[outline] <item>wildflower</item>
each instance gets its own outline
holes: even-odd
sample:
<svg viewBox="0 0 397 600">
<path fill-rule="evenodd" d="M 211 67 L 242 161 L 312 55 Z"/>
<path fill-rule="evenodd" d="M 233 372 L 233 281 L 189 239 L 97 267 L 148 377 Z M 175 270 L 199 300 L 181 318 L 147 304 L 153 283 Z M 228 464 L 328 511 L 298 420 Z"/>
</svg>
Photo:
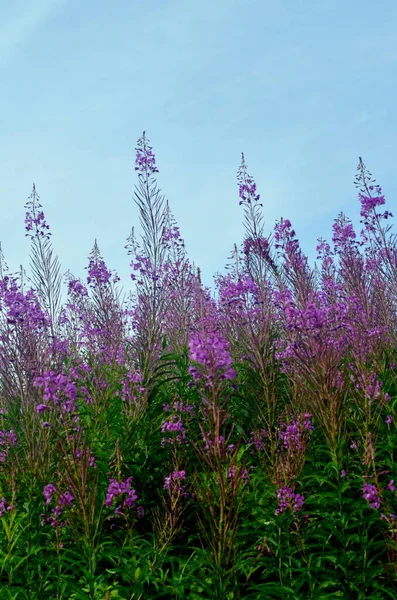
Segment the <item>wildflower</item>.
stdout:
<svg viewBox="0 0 397 600">
<path fill-rule="evenodd" d="M 261 451 L 264 450 L 265 446 L 265 439 L 269 437 L 268 436 L 267 431 L 264 429 L 259 430 L 261 431 L 255 432 L 251 432 L 250 436 L 249 443 L 250 444 L 255 446 L 257 451 Z"/>
<path fill-rule="evenodd" d="M 176 432 L 178 435 L 175 436 L 175 439 L 172 437 L 163 437 L 161 443 L 163 447 L 168 443 L 173 444 L 175 440 L 177 443 L 182 443 L 186 438 L 186 434 L 184 426 L 182 421 L 178 415 L 175 414 L 168 419 L 162 422 L 161 429 L 162 433 L 166 433 L 168 432 L 172 433 Z"/>
<path fill-rule="evenodd" d="M 293 512 L 297 512 L 303 506 L 305 499 L 303 495 L 293 493 L 292 488 L 285 486 L 277 490 L 277 496 L 279 500 L 279 507 L 276 509 L 275 514 L 278 515 L 285 511 L 288 507 L 292 508 Z"/>
<path fill-rule="evenodd" d="M 201 365 L 212 371 L 221 371 L 221 379 L 235 379 L 236 373 L 232 367 L 232 360 L 229 353 L 227 340 L 220 333 L 214 332 L 201 333 L 192 335 L 189 343 L 190 353 L 190 360 L 196 361 Z M 188 370 L 194 378 L 198 379 L 200 376 L 196 368 L 192 367 Z M 213 373 L 206 376 L 210 382 L 213 378 Z"/>
<path fill-rule="evenodd" d="M 180 470 L 182 471 L 175 471 L 171 473 L 171 475 L 165 478 L 165 482 L 164 489 L 168 490 L 172 488 L 175 488 L 175 482 L 178 481 L 184 480 L 186 479 L 186 475 L 184 470 Z"/>
<path fill-rule="evenodd" d="M 25 230 L 29 232 L 34 230 L 34 234 L 28 233 L 24 235 L 31 237 L 48 239 L 51 234 L 49 231 L 49 227 L 46 222 L 44 212 L 41 210 L 42 206 L 39 201 L 39 196 L 36 191 L 34 183 L 32 193 L 29 197 L 30 201 L 25 204 L 25 208 L 28 209 L 25 216 Z"/>
<path fill-rule="evenodd" d="M 379 188 L 378 196 L 373 198 L 365 196 L 360 193 L 359 195 L 361 203 L 361 208 L 360 215 L 365 218 L 369 217 L 372 210 L 373 210 L 378 206 L 385 205 L 385 197 L 379 194 L 382 188 Z"/>
<path fill-rule="evenodd" d="M 122 508 L 129 508 L 127 509 L 135 508 L 135 503 L 138 497 L 134 489 L 131 489 L 132 477 L 128 477 L 124 482 L 118 482 L 116 479 L 112 478 L 109 483 L 105 503 L 108 508 L 113 504 L 114 500 L 121 496 L 125 496 L 123 503 L 116 508 L 115 512 L 118 516 L 121 512 Z"/>
<path fill-rule="evenodd" d="M 51 484 L 49 484 L 44 487 L 43 494 L 46 500 L 45 504 L 48 505 L 50 504 L 53 496 L 56 492 L 56 488 Z"/>
<path fill-rule="evenodd" d="M 228 470 L 227 475 L 227 479 L 234 479 L 234 478 L 236 474 L 236 467 L 232 466 L 234 467 L 229 467 Z"/>
<path fill-rule="evenodd" d="M 300 439 L 301 433 L 297 421 L 293 420 L 288 427 L 284 422 L 280 423 L 281 427 L 285 428 L 285 431 L 280 431 L 279 436 L 282 441 L 285 448 L 291 448 L 304 449 Z"/>
<path fill-rule="evenodd" d="M 2 497 L 0 501 L 0 517 L 2 517 L 4 515 L 5 511 L 11 512 L 14 508 L 14 506 L 12 506 L 8 503 L 4 497 Z"/>
<path fill-rule="evenodd" d="M 74 496 L 73 498 L 72 494 L 68 491 L 63 494 L 60 494 L 58 500 L 58 506 L 63 507 L 71 507 L 74 500 Z"/>
<path fill-rule="evenodd" d="M 363 488 L 363 498 L 369 503 L 370 507 L 375 509 L 379 509 L 381 504 L 379 497 L 379 493 L 377 487 L 371 484 L 364 483 Z"/>
<path fill-rule="evenodd" d="M 392 492 L 394 492 L 396 488 L 394 484 L 394 480 L 390 480 L 390 481 L 387 486 L 387 489 Z"/>
<path fill-rule="evenodd" d="M 389 425 L 390 424 L 393 422 L 393 417 L 392 419 L 391 415 L 387 415 L 386 420 L 385 418 L 385 423 Z"/>
<path fill-rule="evenodd" d="M 135 171 L 137 171 L 139 177 L 151 177 L 155 173 L 160 172 L 156 166 L 156 162 L 154 154 L 152 151 L 152 147 L 147 143 L 148 141 L 145 136 L 145 131 L 142 136 L 138 141 L 138 146 L 140 147 L 136 149 Z"/>
<path fill-rule="evenodd" d="M 346 475 L 346 471 L 342 469 L 340 475 L 341 477 L 345 477 Z"/>
</svg>

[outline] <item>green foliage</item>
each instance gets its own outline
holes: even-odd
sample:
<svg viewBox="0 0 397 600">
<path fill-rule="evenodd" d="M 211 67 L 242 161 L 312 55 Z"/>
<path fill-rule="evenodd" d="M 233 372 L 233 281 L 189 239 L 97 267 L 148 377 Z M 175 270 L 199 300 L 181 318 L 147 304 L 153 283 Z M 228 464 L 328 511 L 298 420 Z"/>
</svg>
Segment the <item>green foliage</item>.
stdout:
<svg viewBox="0 0 397 600">
<path fill-rule="evenodd" d="M 279 418 L 294 409 L 287 380 L 281 375 L 278 384 L 279 411 L 260 450 L 250 440 L 252 430 L 265 426 L 263 420 L 255 420 L 255 409 L 259 415 L 260 382 L 253 371 L 239 366 L 237 388 L 225 381 L 218 404 L 203 406 L 203 388 L 191 384 L 187 351 L 180 355 L 164 354 L 155 367 L 148 401 L 135 415 L 129 414 L 121 397 L 124 369 L 101 367 L 94 373 L 109 385 L 88 404 L 78 394 L 78 416 L 85 443 L 97 460 L 87 480 L 93 500 L 91 530 L 84 529 L 84 514 L 76 505 L 64 514 L 66 525 L 60 529 L 43 523 L 43 514 L 50 514 L 44 503 L 43 486 L 56 481 L 65 481 L 73 463 L 67 428 L 44 430 L 37 425 L 30 430 L 32 437 L 48 455 L 43 471 L 28 460 L 29 443 L 15 413 L 2 416 L 2 428 L 7 432 L 15 422 L 19 439 L 18 447 L 8 449 L 13 462 L 5 461 L 0 470 L 0 492 L 13 508 L 0 517 L 0 599 L 105 599 L 124 600 L 152 598 L 232 599 L 245 598 L 393 598 L 397 595 L 395 529 L 382 515 L 397 514 L 395 495 L 387 486 L 397 475 L 395 468 L 396 424 L 386 422 L 386 415 L 395 416 L 396 381 L 393 373 L 384 368 L 384 386 L 392 398 L 382 410 L 375 443 L 374 461 L 363 465 L 364 447 L 358 436 L 357 417 L 347 420 L 345 435 L 338 448 L 331 451 L 321 430 L 316 426 L 304 451 L 303 467 L 289 485 L 305 498 L 303 507 L 295 512 L 291 506 L 277 515 L 277 487 L 269 461 L 276 467 L 285 448 L 270 444 L 280 436 Z M 110 476 L 122 481 L 130 476 L 144 512 L 142 519 L 110 520 L 111 510 L 104 506 Z M 186 433 L 185 442 L 164 443 L 163 421 L 173 415 L 181 419 Z M 173 496 L 164 487 L 165 478 L 182 469 L 186 472 L 186 495 Z M 213 431 L 235 448 L 206 451 L 202 431 L 210 431 L 211 423 L 219 423 Z M 371 508 L 363 496 L 363 482 L 375 482 L 381 492 L 381 509 Z M 246 468 L 248 480 L 238 482 L 228 475 L 232 466 L 241 475 Z M 80 381 L 95 392 L 93 376 Z M 184 412 L 174 407 L 175 402 L 195 409 Z M 354 439 L 359 442 L 356 448 L 350 448 Z"/>
</svg>

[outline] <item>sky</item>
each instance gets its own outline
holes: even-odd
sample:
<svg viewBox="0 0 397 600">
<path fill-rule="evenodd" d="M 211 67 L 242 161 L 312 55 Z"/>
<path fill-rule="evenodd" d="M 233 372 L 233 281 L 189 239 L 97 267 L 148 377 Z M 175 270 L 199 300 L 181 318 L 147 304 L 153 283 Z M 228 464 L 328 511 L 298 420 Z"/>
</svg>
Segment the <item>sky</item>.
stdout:
<svg viewBox="0 0 397 600">
<path fill-rule="evenodd" d="M 129 258 L 124 246 L 133 225 L 139 234 L 139 216 L 133 197 L 137 178 L 134 168 L 136 142 L 144 130 L 157 159 L 158 185 L 168 201 L 185 240 L 189 257 L 201 269 L 203 282 L 211 287 L 214 273 L 223 271 L 234 244 L 242 241 L 244 229 L 236 176 L 242 153 L 261 196 L 266 233 L 270 233 L 279 217 L 290 219 L 304 250 L 313 264 L 317 238 L 332 238 L 332 221 L 342 211 L 359 226 L 359 203 L 354 182 L 359 156 L 381 186 L 387 203 L 385 208 L 396 214 L 397 2 L 385 0 L 376 7 L 372 1 L 320 0 L 137 0 L 1 0 L 0 5 L 0 242 L 11 273 L 23 265 L 29 273 L 29 239 L 24 236 L 24 209 L 34 181 L 52 234 L 52 244 L 64 271 L 83 278 L 95 238 L 108 267 L 117 271 L 126 292 L 131 288 Z"/>
</svg>

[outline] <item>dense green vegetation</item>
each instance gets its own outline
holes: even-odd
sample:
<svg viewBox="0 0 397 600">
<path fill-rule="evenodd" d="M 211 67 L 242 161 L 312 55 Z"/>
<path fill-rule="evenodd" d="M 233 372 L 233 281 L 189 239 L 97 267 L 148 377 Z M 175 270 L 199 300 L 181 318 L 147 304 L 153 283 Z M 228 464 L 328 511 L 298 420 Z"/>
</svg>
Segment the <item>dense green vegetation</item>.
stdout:
<svg viewBox="0 0 397 600">
<path fill-rule="evenodd" d="M 272 234 L 265 237 L 259 194 L 243 160 L 237 176 L 246 232 L 240 249 L 236 246 L 224 275 L 217 275 L 215 296 L 202 286 L 199 272 L 188 260 L 182 238 L 167 204 L 156 187 L 156 162 L 145 135 L 138 142 L 136 166 L 139 182 L 134 195 L 141 214 L 142 242 L 138 244 L 132 231 L 126 247 L 130 256 L 134 289 L 127 302 L 120 298 L 117 275 L 107 268 L 96 243 L 89 258 L 87 283 L 67 274 L 67 302 L 62 306 L 60 265 L 53 253 L 48 226 L 35 187 L 26 206 L 26 232 L 31 238 L 31 278 L 9 274 L 1 254 L 0 271 L 0 599 L 214 599 L 397 598 L 396 408 L 397 396 L 397 253 L 395 239 L 384 222 L 393 215 L 378 210 L 386 201 L 360 159 L 356 181 L 359 190 L 362 230 L 358 238 L 350 221 L 342 214 L 334 221 L 332 243 L 319 239 L 317 266 L 310 267 L 288 219 L 277 223 Z"/>
</svg>

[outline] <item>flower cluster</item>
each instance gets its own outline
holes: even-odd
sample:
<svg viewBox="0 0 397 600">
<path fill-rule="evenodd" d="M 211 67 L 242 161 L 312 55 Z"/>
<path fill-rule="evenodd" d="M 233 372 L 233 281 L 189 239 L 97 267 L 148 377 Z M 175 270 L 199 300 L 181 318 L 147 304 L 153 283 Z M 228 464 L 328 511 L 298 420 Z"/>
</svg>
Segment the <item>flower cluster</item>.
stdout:
<svg viewBox="0 0 397 600">
<path fill-rule="evenodd" d="M 138 371 L 134 372 L 128 371 L 123 378 L 121 382 L 122 387 L 121 394 L 122 401 L 131 404 L 138 403 L 139 398 L 137 397 L 145 393 L 146 389 L 142 384 L 143 378 L 142 373 Z"/>
<path fill-rule="evenodd" d="M 34 291 L 29 289 L 24 295 L 20 290 L 16 279 L 5 276 L 0 282 L 0 298 L 2 302 L 7 309 L 7 323 L 11 325 L 27 324 L 29 328 L 34 332 L 42 331 L 45 326 L 49 324 L 49 318 L 41 309 L 40 304 Z"/>
<path fill-rule="evenodd" d="M 161 432 L 171 434 L 166 437 L 163 437 L 161 443 L 163 447 L 167 444 L 182 443 L 186 440 L 186 433 L 185 428 L 181 419 L 179 415 L 174 414 L 166 420 L 162 422 L 161 428 Z M 172 434 L 176 433 L 176 436 L 172 435 Z"/>
<path fill-rule="evenodd" d="M 43 524 L 48 524 L 54 527 L 63 527 L 67 525 L 67 521 L 61 522 L 60 519 L 62 513 L 65 508 L 70 508 L 73 506 L 74 498 L 69 489 L 63 493 L 58 491 L 53 484 L 49 484 L 44 487 L 43 492 L 45 499 L 45 505 L 47 506 L 51 504 L 53 497 L 57 495 L 57 499 L 55 507 L 51 510 L 52 514 L 50 516 L 42 515 L 43 519 Z"/>
<path fill-rule="evenodd" d="M 235 479 L 238 473 L 238 467 L 234 466 L 232 466 L 228 468 L 227 473 L 227 479 L 231 480 Z M 249 482 L 249 476 L 247 468 L 243 468 L 239 473 L 241 480 L 247 483 Z"/>
<path fill-rule="evenodd" d="M 241 165 L 239 169 L 237 178 L 239 183 L 239 196 L 241 199 L 239 205 L 245 204 L 249 205 L 253 202 L 257 203 L 261 197 L 257 192 L 256 188 L 256 184 L 251 176 L 247 174 L 247 166 L 245 163 L 244 155 L 242 152 L 242 161 Z"/>
<path fill-rule="evenodd" d="M 27 210 L 25 217 L 25 230 L 29 232 L 24 235 L 34 238 L 39 238 L 48 239 L 51 234 L 49 231 L 49 227 L 46 222 L 44 213 L 41 209 L 42 207 L 39 201 L 39 196 L 36 191 L 34 183 L 32 193 L 29 197 L 30 201 L 24 206 Z M 32 230 L 34 230 L 33 234 L 28 233 Z"/>
<path fill-rule="evenodd" d="M 15 507 L 15 506 L 9 504 L 5 498 L 6 497 L 2 497 L 0 500 L 0 518 L 3 517 L 4 514 L 7 510 L 7 512 L 11 512 Z"/>
<path fill-rule="evenodd" d="M 190 360 L 195 361 L 206 368 L 206 378 L 209 383 L 213 382 L 218 373 L 221 379 L 235 379 L 236 373 L 232 366 L 232 360 L 229 351 L 229 346 L 227 340 L 219 333 L 215 331 L 213 332 L 203 332 L 195 333 L 191 336 L 189 344 L 190 352 Z M 195 380 L 200 379 L 202 374 L 193 366 L 188 369 Z"/>
<path fill-rule="evenodd" d="M 299 494 L 295 494 L 290 487 L 285 486 L 277 490 L 277 497 L 279 501 L 279 505 L 275 512 L 276 516 L 280 514 L 289 508 L 291 508 L 294 513 L 301 509 L 303 505 L 305 500 L 304 496 Z"/>
<path fill-rule="evenodd" d="M 363 488 L 363 498 L 369 503 L 370 507 L 375 509 L 379 509 L 381 505 L 380 497 L 379 496 L 379 492 L 376 486 L 368 483 L 364 483 Z"/>
<path fill-rule="evenodd" d="M 186 485 L 181 485 L 181 481 L 186 480 L 186 474 L 184 470 L 179 471 L 173 471 L 170 475 L 165 478 L 164 489 L 168 490 L 170 493 L 174 492 L 178 492 L 187 498 L 188 495 L 186 491 Z"/>
<path fill-rule="evenodd" d="M 36 412 L 44 412 L 48 407 L 49 402 L 60 407 L 63 412 L 68 413 L 73 413 L 76 409 L 77 388 L 76 385 L 72 380 L 71 376 L 76 375 L 76 372 L 71 370 L 71 374 L 60 373 L 56 374 L 54 371 L 44 372 L 43 376 L 36 376 L 33 383 L 36 387 L 43 387 L 43 399 L 44 403 L 40 403 L 36 408 Z"/>
<path fill-rule="evenodd" d="M 131 488 L 132 480 L 132 476 L 123 481 L 119 482 L 112 477 L 109 482 L 105 503 L 106 507 L 111 507 L 115 499 L 119 499 L 124 497 L 123 502 L 116 508 L 115 513 L 116 515 L 120 515 L 123 509 L 129 509 L 136 508 L 136 501 L 138 497 L 134 489 Z"/>
<path fill-rule="evenodd" d="M 249 444 L 255 446 L 256 450 L 259 452 L 264 450 L 265 448 L 266 441 L 269 437 L 267 431 L 264 429 L 260 429 L 259 431 L 251 432 L 250 435 Z"/>
<path fill-rule="evenodd" d="M 88 296 L 88 292 L 86 287 L 77 279 L 73 279 L 68 282 L 68 294 L 73 295 L 84 296 Z"/>
<path fill-rule="evenodd" d="M 305 412 L 304 417 L 303 425 L 296 419 L 292 419 L 291 423 L 287 425 L 285 422 L 280 422 L 280 429 L 279 436 L 283 443 L 283 446 L 287 449 L 292 449 L 303 450 L 304 446 L 301 439 L 303 431 L 313 431 L 314 428 L 311 422 L 311 414 Z"/>
<path fill-rule="evenodd" d="M 138 146 L 140 147 L 136 149 L 135 171 L 137 171 L 139 177 L 147 177 L 159 172 L 159 171 L 156 165 L 155 157 L 152 151 L 152 147 L 148 145 L 147 140 L 145 136 L 145 131 L 142 136 L 138 141 Z"/>
<path fill-rule="evenodd" d="M 0 463 L 5 462 L 8 456 L 8 452 L 11 447 L 17 447 L 17 436 L 14 430 L 7 431 L 3 430 L 0 433 Z"/>
</svg>

